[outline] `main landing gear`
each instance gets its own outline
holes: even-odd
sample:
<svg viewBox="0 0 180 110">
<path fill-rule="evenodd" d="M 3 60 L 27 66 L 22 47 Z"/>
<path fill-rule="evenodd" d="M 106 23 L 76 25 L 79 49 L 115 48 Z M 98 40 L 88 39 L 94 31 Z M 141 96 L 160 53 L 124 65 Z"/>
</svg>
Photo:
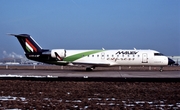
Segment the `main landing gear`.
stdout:
<svg viewBox="0 0 180 110">
<path fill-rule="evenodd" d="M 95 69 L 95 67 L 88 67 L 87 66 L 86 71 L 91 71 Z"/>
</svg>

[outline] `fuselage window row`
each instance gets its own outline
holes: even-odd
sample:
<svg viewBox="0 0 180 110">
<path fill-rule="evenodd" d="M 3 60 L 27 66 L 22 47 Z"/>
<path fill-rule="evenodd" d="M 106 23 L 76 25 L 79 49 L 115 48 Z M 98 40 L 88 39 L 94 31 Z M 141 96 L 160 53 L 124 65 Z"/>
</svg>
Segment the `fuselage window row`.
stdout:
<svg viewBox="0 0 180 110">
<path fill-rule="evenodd" d="M 125 57 L 125 55 L 120 56 L 118 55 L 111 55 L 113 57 L 117 57 L 115 58 L 121 57 Z M 135 57 L 135 55 L 130 56 L 132 55 L 127 55 L 127 57 Z M 101 57 L 106 57 L 103 55 L 101 55 Z M 87 55 L 87 57 L 90 57 L 90 55 Z M 137 57 L 140 57 L 140 55 L 137 55 Z M 81 55 L 84 57 L 86 55 Z M 109 56 L 109 55 L 107 55 L 107 59 Z M 93 58 L 95 55 L 92 55 Z M 97 55 L 98 58 L 100 55 Z"/>
</svg>

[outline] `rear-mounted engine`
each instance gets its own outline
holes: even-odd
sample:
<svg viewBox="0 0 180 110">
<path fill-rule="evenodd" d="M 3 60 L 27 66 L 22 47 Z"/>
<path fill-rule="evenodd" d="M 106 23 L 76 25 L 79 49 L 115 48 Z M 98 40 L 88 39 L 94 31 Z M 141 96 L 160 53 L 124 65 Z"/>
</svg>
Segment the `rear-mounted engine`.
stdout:
<svg viewBox="0 0 180 110">
<path fill-rule="evenodd" d="M 56 58 L 60 60 L 61 60 L 66 57 L 66 50 L 64 49 L 55 49 L 51 50 L 51 56 L 52 58 Z"/>
</svg>

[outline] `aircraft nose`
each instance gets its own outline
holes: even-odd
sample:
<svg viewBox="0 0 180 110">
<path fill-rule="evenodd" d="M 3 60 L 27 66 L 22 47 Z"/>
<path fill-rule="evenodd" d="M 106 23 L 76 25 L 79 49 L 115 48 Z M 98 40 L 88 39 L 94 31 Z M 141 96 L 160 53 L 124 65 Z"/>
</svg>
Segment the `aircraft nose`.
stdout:
<svg viewBox="0 0 180 110">
<path fill-rule="evenodd" d="M 173 59 L 168 58 L 168 65 L 176 64 L 175 63 L 175 61 L 171 60 Z"/>
</svg>

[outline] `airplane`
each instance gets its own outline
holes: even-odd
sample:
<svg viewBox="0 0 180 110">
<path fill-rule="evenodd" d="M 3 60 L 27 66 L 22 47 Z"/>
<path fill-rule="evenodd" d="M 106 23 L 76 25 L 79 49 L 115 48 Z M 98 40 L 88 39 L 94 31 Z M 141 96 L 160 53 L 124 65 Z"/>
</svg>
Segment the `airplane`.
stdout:
<svg viewBox="0 0 180 110">
<path fill-rule="evenodd" d="M 101 50 L 76 50 L 56 49 L 43 49 L 30 35 L 26 34 L 11 34 L 9 35 L 14 36 L 17 38 L 25 52 L 25 56 L 29 59 L 32 60 L 49 64 L 52 64 L 64 66 L 79 66 L 86 67 L 86 71 L 91 71 L 97 67 L 118 66 L 160 66 L 160 71 L 163 71 L 163 66 L 170 65 L 174 64 L 175 62 L 161 53 L 157 51 L 153 50 L 136 50 L 138 49 L 126 50 L 121 49 L 113 50 L 105 50 L 104 48 Z"/>
</svg>

